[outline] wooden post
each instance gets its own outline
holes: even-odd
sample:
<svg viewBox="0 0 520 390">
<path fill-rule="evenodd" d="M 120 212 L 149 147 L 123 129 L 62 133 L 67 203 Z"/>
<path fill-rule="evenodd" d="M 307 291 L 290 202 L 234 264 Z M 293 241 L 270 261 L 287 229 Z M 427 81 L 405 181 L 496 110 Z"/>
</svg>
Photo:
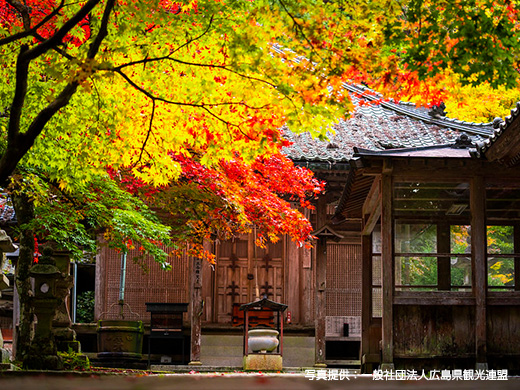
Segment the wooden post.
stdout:
<svg viewBox="0 0 520 390">
<path fill-rule="evenodd" d="M 372 239 L 371 235 L 362 235 L 362 312 L 362 327 L 361 350 L 362 363 L 364 355 L 370 354 L 370 327 L 372 315 Z M 366 367 L 362 367 L 362 372 L 366 373 Z"/>
<path fill-rule="evenodd" d="M 192 260 L 192 264 L 190 288 L 191 300 L 190 304 L 191 306 L 190 310 L 191 318 L 191 348 L 189 365 L 201 365 L 201 319 L 203 312 L 202 287 L 202 259 L 194 257 Z"/>
<path fill-rule="evenodd" d="M 393 190 L 392 181 L 392 175 L 383 173 L 382 178 L 381 232 L 382 248 L 382 291 L 383 295 L 382 304 L 382 359 L 381 370 L 394 370 L 393 357 L 393 303 L 394 281 L 394 269 L 393 252 L 394 254 L 392 207 Z"/>
<path fill-rule="evenodd" d="M 105 272 L 107 252 L 108 250 L 106 244 L 99 249 L 96 255 L 95 280 L 95 293 L 94 316 L 94 321 L 97 321 L 101 319 L 101 315 L 106 309 L 106 298 L 108 294 L 106 292 L 106 278 L 107 276 Z M 103 244 L 104 242 L 101 236 L 98 236 L 98 242 Z"/>
<path fill-rule="evenodd" d="M 473 290 L 476 301 L 475 321 L 476 353 L 476 369 L 487 369 L 487 341 L 486 337 L 487 327 L 486 308 L 487 286 L 487 239 L 485 211 L 485 185 L 483 177 L 477 175 L 472 181 L 470 190 L 471 220 L 471 239 L 473 278 Z"/>
<path fill-rule="evenodd" d="M 515 288 L 514 286 L 515 291 L 520 291 L 520 258 L 515 258 L 514 261 L 514 278 Z M 515 222 L 514 229 L 514 253 L 517 254 L 520 252 L 520 224 L 516 223 Z"/>
<path fill-rule="evenodd" d="M 300 270 L 302 266 L 300 259 L 300 248 L 298 248 L 296 243 L 291 240 L 286 240 L 286 255 L 284 271 L 285 270 L 284 280 L 285 278 L 284 288 L 285 302 L 288 306 L 292 317 L 292 322 L 296 323 L 300 323 L 300 306 L 303 299 L 301 292 Z"/>
<path fill-rule="evenodd" d="M 326 298 L 325 294 L 326 284 L 327 243 L 325 238 L 322 237 L 318 239 L 316 247 L 316 283 L 315 320 L 315 367 L 326 367 L 325 359 L 326 355 L 325 346 L 325 327 L 326 305 Z M 323 196 L 318 199 L 317 208 L 317 229 L 321 228 L 326 223 L 327 213 L 327 206 L 326 197 Z"/>
</svg>

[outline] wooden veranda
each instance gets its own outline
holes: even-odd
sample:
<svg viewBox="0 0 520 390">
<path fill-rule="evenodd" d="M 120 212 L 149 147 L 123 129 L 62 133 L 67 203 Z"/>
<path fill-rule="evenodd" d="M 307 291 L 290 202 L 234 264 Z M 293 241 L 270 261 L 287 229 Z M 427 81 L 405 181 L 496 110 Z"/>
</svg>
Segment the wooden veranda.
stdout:
<svg viewBox="0 0 520 390">
<path fill-rule="evenodd" d="M 517 110 L 499 128 L 493 141 L 480 145 L 473 144 L 467 136 L 462 136 L 453 144 L 431 147 L 395 149 L 375 152 L 358 148 L 351 163 L 352 169 L 336 218 L 358 216 L 362 217 L 363 286 L 362 293 L 362 333 L 361 352 L 363 368 L 369 372 L 374 364 L 380 364 L 382 369 L 404 368 L 413 369 L 439 368 L 520 369 L 520 167 L 516 164 L 520 155 L 520 121 Z"/>
</svg>

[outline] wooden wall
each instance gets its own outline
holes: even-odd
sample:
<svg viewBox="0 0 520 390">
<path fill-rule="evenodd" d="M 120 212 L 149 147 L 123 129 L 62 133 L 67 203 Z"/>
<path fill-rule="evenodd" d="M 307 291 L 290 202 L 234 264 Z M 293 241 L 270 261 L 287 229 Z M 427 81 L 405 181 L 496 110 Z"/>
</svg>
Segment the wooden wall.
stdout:
<svg viewBox="0 0 520 390">
<path fill-rule="evenodd" d="M 151 257 L 147 257 L 138 264 L 131 259 L 139 253 L 135 250 L 130 250 L 127 257 L 126 282 L 124 300 L 128 305 L 124 309 L 125 320 L 141 320 L 148 323 L 151 315 L 146 312 L 146 302 L 158 302 L 177 303 L 188 302 L 188 271 L 189 265 L 187 256 L 179 257 L 168 256 L 168 260 L 172 266 L 172 271 L 162 270 L 159 264 L 154 261 Z M 120 310 L 118 305 L 121 267 L 121 253 L 102 245 L 96 260 L 95 319 L 118 319 Z M 168 248 L 163 248 L 166 252 Z"/>
<path fill-rule="evenodd" d="M 475 356 L 475 329 L 474 324 L 475 308 L 471 306 L 456 306 L 440 305 L 436 306 L 416 305 L 394 305 L 393 335 L 394 339 L 394 358 L 417 358 L 454 357 L 459 358 Z"/>
</svg>

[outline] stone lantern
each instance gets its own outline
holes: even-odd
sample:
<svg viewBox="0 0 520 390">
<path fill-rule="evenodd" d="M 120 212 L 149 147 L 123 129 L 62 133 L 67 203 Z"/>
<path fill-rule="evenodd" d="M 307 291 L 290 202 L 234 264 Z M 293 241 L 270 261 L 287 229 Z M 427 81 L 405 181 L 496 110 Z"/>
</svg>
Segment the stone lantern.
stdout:
<svg viewBox="0 0 520 390">
<path fill-rule="evenodd" d="M 33 283 L 33 292 L 34 296 L 31 299 L 31 305 L 36 316 L 37 320 L 34 337 L 32 341 L 28 356 L 24 361 L 24 367 L 31 369 L 61 369 L 63 365 L 61 360 L 57 355 L 57 351 L 52 330 L 52 321 L 55 315 L 59 300 L 56 295 L 56 291 L 58 279 L 61 275 L 60 271 L 55 265 L 54 259 L 51 257 L 52 249 L 45 248 L 39 262 L 31 267 L 29 274 Z"/>
</svg>

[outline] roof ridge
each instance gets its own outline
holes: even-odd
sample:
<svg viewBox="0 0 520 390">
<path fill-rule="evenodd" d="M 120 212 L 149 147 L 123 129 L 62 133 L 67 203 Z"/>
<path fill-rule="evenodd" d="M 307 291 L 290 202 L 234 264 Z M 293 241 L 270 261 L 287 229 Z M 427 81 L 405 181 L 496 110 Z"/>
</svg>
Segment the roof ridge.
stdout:
<svg viewBox="0 0 520 390">
<path fill-rule="evenodd" d="M 395 102 L 382 100 L 379 104 L 383 107 L 398 113 L 430 124 L 434 124 L 442 127 L 454 129 L 467 132 L 472 134 L 490 137 L 493 135 L 493 122 L 485 123 L 479 123 L 463 121 L 453 118 L 442 117 L 440 118 L 433 118 L 427 113 L 421 112 L 419 107 L 414 103 L 401 101 Z M 371 101 L 383 99 L 383 95 L 380 93 L 362 85 L 344 82 L 343 87 L 350 92 L 360 94 L 365 99 Z"/>
<path fill-rule="evenodd" d="M 510 111 L 510 115 L 506 116 L 504 119 L 500 118 L 496 118 L 493 122 L 494 126 L 494 130 L 490 137 L 484 141 L 477 144 L 477 152 L 479 156 L 485 152 L 500 136 L 503 132 L 516 118 L 520 116 L 520 102 L 517 102 L 515 106 Z"/>
</svg>

